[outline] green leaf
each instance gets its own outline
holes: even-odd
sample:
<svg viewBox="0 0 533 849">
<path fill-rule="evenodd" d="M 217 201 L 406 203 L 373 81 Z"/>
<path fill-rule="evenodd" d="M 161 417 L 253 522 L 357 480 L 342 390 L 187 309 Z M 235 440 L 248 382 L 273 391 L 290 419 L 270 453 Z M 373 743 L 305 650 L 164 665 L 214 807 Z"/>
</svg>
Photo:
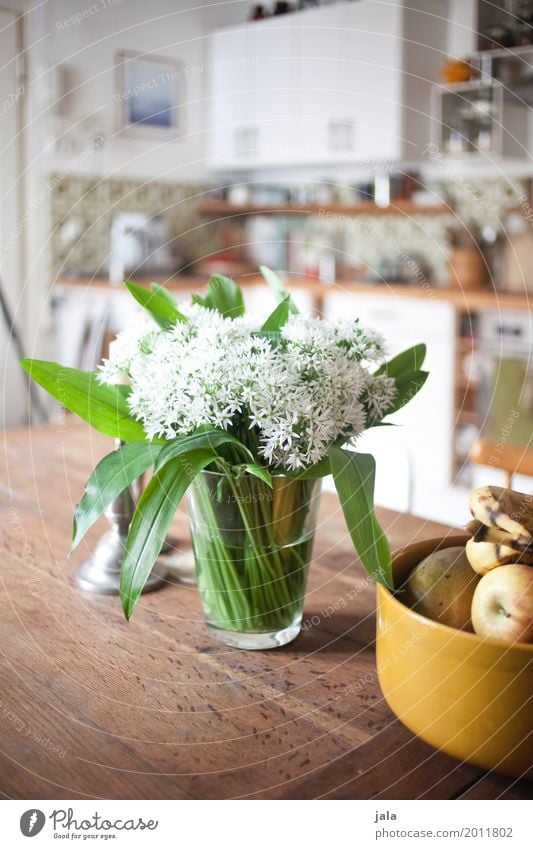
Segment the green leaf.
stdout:
<svg viewBox="0 0 533 849">
<path fill-rule="evenodd" d="M 283 299 L 277 306 L 264 323 L 261 328 L 261 332 L 265 333 L 266 332 L 270 333 L 279 331 L 287 321 L 290 313 L 290 296 L 286 295 Z"/>
<path fill-rule="evenodd" d="M 230 443 L 239 447 L 248 458 L 253 459 L 252 453 L 235 437 L 227 432 L 206 426 L 189 435 L 179 437 L 167 443 L 161 450 L 154 468 L 156 474 L 169 460 L 181 457 L 194 450 L 207 450 L 212 452 L 213 456 L 217 454 L 216 449 L 221 445 Z"/>
<path fill-rule="evenodd" d="M 109 505 L 137 478 L 153 465 L 157 456 L 161 451 L 161 445 L 144 442 L 130 442 L 107 455 L 98 463 L 87 482 L 83 496 L 76 506 L 73 521 L 71 554 L 74 551 L 89 529 Z"/>
<path fill-rule="evenodd" d="M 387 410 L 386 417 L 405 406 L 420 390 L 427 380 L 429 373 L 424 371 L 414 371 L 400 375 L 395 379 L 397 392 L 391 408 Z"/>
<path fill-rule="evenodd" d="M 259 268 L 262 275 L 265 280 L 279 300 L 280 302 L 288 296 L 290 298 L 289 303 L 289 309 L 291 314 L 298 314 L 299 310 L 293 302 L 289 292 L 288 292 L 279 276 L 276 273 L 266 266 L 260 264 Z"/>
<path fill-rule="evenodd" d="M 169 290 L 168 290 L 163 286 L 155 282 L 151 282 L 150 287 L 151 291 L 159 295 L 166 300 L 169 304 L 177 309 L 178 308 L 178 304 L 176 300 Z"/>
<path fill-rule="evenodd" d="M 179 458 L 172 459 L 152 477 L 138 502 L 131 524 L 125 547 L 121 568 L 120 589 L 121 602 L 125 616 L 129 619 L 153 567 L 155 561 L 160 552 L 167 532 L 178 504 L 192 481 L 215 457 L 211 452 L 197 451 Z"/>
<path fill-rule="evenodd" d="M 391 377 L 397 377 L 404 373 L 421 370 L 426 354 L 426 345 L 422 343 L 414 346 L 402 352 L 388 362 L 383 364 L 375 373 L 376 375 L 385 374 Z"/>
<path fill-rule="evenodd" d="M 162 287 L 149 290 L 131 281 L 125 281 L 125 285 L 130 293 L 141 306 L 148 311 L 159 326 L 165 330 L 179 322 L 185 322 L 188 320 L 177 309 L 174 303 L 169 300 L 168 292 L 165 296 L 159 291 Z"/>
<path fill-rule="evenodd" d="M 193 296 L 193 301 L 207 308 L 218 310 L 224 317 L 235 318 L 243 315 L 245 311 L 244 301 L 241 289 L 231 279 L 221 275 L 212 275 L 208 281 L 206 294 L 203 298 L 197 295 Z"/>
<path fill-rule="evenodd" d="M 147 437 L 142 425 L 131 416 L 127 402 L 129 387 L 104 384 L 99 383 L 97 372 L 86 372 L 66 367 L 56 363 L 31 359 L 24 359 L 19 362 L 28 374 L 63 406 L 104 434 L 127 441 L 146 441 Z"/>
<path fill-rule="evenodd" d="M 351 452 L 332 446 L 328 452 L 331 462 L 331 467 L 337 491 L 351 538 L 362 562 L 372 578 L 388 587 L 393 588 L 390 547 L 387 539 L 375 516 L 373 500 L 375 479 L 375 459 L 370 455 Z"/>
<path fill-rule="evenodd" d="M 264 482 L 270 487 L 272 487 L 272 477 L 268 469 L 258 464 L 244 464 L 244 467 L 248 473 L 258 478 Z"/>
</svg>

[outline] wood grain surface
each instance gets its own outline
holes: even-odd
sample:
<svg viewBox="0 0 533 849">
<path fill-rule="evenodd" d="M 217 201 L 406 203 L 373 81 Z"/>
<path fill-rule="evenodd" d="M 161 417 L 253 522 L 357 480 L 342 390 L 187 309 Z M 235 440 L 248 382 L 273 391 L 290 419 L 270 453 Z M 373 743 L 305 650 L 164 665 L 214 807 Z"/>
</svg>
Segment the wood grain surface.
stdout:
<svg viewBox="0 0 533 849">
<path fill-rule="evenodd" d="M 485 773 L 440 754 L 413 736 L 393 715 L 384 701 L 376 678 L 374 648 L 374 589 L 357 562 L 335 496 L 324 494 L 306 602 L 303 634 L 290 646 L 269 652 L 242 652 L 217 644 L 205 633 L 196 588 L 169 582 L 162 590 L 143 596 L 129 625 L 123 618 L 117 598 L 85 594 L 74 587 L 74 571 L 106 526 L 102 519 L 73 558 L 68 561 L 72 508 L 94 463 L 112 448 L 111 441 L 68 419 L 43 428 L 12 432 L 6 436 L 0 481 L 2 572 L 0 612 L 0 790 L 5 798 L 28 799 L 137 798 L 141 799 L 222 798 L 348 798 L 352 799 L 437 798 L 531 798 L 531 784 Z M 394 547 L 450 531 L 447 527 L 385 510 L 379 514 Z M 179 509 L 172 530 L 177 550 L 189 547 L 186 517 Z"/>
</svg>

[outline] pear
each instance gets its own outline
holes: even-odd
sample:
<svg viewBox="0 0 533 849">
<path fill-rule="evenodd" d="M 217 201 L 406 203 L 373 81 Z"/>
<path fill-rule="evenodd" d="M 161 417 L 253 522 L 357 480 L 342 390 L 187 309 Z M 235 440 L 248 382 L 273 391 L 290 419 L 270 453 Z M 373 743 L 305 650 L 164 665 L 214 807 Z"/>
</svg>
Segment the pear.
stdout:
<svg viewBox="0 0 533 849">
<path fill-rule="evenodd" d="M 401 598 L 416 611 L 429 618 L 458 629 L 472 631 L 471 614 L 472 599 L 476 587 L 480 580 L 480 576 L 473 572 L 463 546 L 455 546 L 433 552 L 418 564 L 411 573 L 405 586 L 405 595 Z"/>
</svg>

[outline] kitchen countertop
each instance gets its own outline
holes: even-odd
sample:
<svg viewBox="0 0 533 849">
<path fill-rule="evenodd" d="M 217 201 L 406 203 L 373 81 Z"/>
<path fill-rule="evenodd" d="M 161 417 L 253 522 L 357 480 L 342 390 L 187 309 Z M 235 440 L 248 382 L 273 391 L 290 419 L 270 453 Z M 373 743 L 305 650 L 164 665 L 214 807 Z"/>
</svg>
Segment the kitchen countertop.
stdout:
<svg viewBox="0 0 533 849">
<path fill-rule="evenodd" d="M 130 624 L 124 621 L 117 598 L 86 594 L 74 588 L 74 571 L 106 524 L 101 521 L 72 560 L 67 560 L 72 508 L 94 463 L 112 448 L 112 441 L 67 418 L 42 428 L 13 431 L 6 435 L 0 494 L 4 520 L 2 526 L 2 615 L 0 619 L 1 730 L 0 787 L 5 798 L 92 798 L 393 798 L 531 798 L 531 784 L 487 773 L 439 753 L 412 735 L 394 716 L 383 699 L 376 676 L 374 648 L 374 590 L 356 560 L 335 496 L 324 494 L 304 616 L 308 627 L 292 645 L 270 652 L 240 652 L 215 643 L 203 628 L 196 588 L 175 583 L 142 598 Z M 379 515 L 394 547 L 450 531 L 449 527 L 381 509 Z M 184 512 L 179 509 L 172 531 L 178 548 L 187 549 L 189 542 Z"/>
<path fill-rule="evenodd" d="M 334 283 L 324 283 L 315 277 L 296 274 L 285 275 L 287 285 L 308 290 L 314 297 L 316 309 L 320 309 L 324 297 L 331 291 L 339 291 L 398 297 L 413 297 L 428 300 L 443 300 L 452 303 L 459 311 L 470 312 L 483 308 L 500 309 L 531 309 L 533 304 L 533 295 L 526 293 L 499 292 L 489 288 L 463 290 L 435 285 L 417 286 L 401 284 L 372 283 L 359 281 L 341 280 Z M 53 288 L 74 287 L 104 290 L 108 292 L 120 291 L 120 287 L 111 285 L 106 278 L 92 277 L 56 277 Z M 168 278 L 149 278 L 175 292 L 202 288 L 208 278 L 207 274 L 181 274 Z M 242 286 L 258 285 L 266 283 L 261 276 L 255 273 L 234 276 L 235 281 Z M 149 282 L 135 277 L 138 283 Z"/>
</svg>

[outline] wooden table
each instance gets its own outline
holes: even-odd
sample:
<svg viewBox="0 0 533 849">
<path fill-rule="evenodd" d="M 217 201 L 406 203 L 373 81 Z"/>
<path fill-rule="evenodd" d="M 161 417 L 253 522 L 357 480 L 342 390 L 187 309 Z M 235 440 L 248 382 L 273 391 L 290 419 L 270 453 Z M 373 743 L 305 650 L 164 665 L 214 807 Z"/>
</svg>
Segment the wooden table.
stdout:
<svg viewBox="0 0 533 849">
<path fill-rule="evenodd" d="M 479 771 L 432 750 L 403 727 L 385 704 L 376 677 L 374 651 L 374 590 L 356 560 L 334 495 L 324 495 L 305 611 L 306 631 L 290 646 L 270 652 L 243 652 L 219 646 L 204 632 L 196 588 L 171 583 L 162 590 L 142 597 L 131 623 L 124 621 L 117 598 L 84 594 L 73 585 L 74 570 L 105 526 L 99 523 L 72 561 L 67 560 L 72 508 L 95 461 L 112 447 L 111 440 L 70 422 L 8 434 L 0 484 L 2 564 L 0 655 L 0 789 L 4 797 L 17 798 L 354 798 L 531 798 L 531 785 Z M 449 530 L 443 526 L 387 511 L 379 512 L 394 547 Z M 189 546 L 184 511 L 178 511 L 173 531 L 181 548 Z M 365 681 L 360 690 L 352 687 L 355 680 Z"/>
</svg>

